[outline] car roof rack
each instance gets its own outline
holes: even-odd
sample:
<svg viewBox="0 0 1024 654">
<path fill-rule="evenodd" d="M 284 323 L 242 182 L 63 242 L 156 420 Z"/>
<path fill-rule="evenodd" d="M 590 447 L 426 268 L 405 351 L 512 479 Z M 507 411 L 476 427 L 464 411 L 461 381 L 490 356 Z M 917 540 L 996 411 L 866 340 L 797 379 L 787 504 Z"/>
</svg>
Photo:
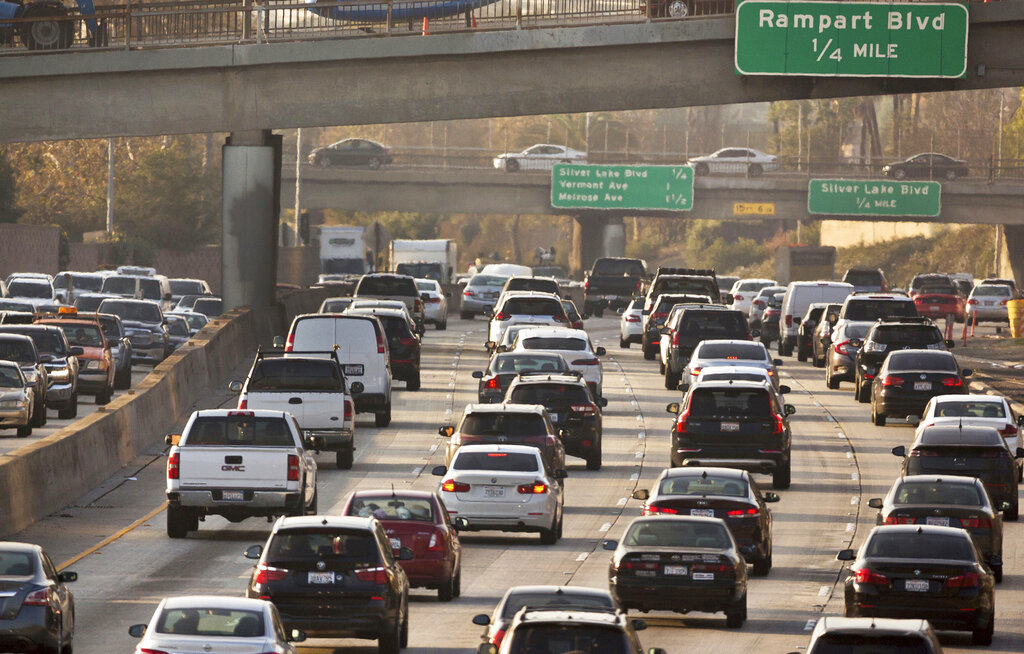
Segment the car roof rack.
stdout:
<svg viewBox="0 0 1024 654">
<path fill-rule="evenodd" d="M 574 377 L 578 380 L 583 379 L 583 375 L 578 371 L 572 371 L 572 370 L 563 372 L 555 371 L 545 371 L 535 370 L 533 371 L 523 371 L 516 374 L 517 378 L 522 378 L 546 376 L 550 379 L 553 376 L 565 376 Z"/>
<path fill-rule="evenodd" d="M 689 275 L 710 276 L 715 278 L 716 274 L 714 269 L 683 268 L 659 266 L 655 275 Z"/>
<path fill-rule="evenodd" d="M 337 355 L 338 345 L 331 350 L 294 350 L 290 351 L 280 348 L 265 348 L 262 346 L 258 346 L 256 354 L 255 361 L 259 361 L 264 358 L 280 358 L 286 355 L 294 355 L 298 356 L 311 355 L 329 355 L 335 362 L 341 365 Z"/>
<path fill-rule="evenodd" d="M 897 324 L 901 323 L 912 324 L 919 324 L 934 325 L 934 321 L 930 318 L 925 316 L 907 316 L 909 317 L 895 316 L 886 316 L 876 319 L 875 323 L 892 324 Z"/>
</svg>

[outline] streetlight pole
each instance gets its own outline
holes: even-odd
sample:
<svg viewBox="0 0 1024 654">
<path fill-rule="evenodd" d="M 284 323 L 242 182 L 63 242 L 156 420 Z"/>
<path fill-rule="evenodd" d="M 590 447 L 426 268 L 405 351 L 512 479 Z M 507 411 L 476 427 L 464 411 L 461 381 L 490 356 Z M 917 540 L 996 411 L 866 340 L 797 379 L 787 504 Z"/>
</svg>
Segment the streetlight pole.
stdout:
<svg viewBox="0 0 1024 654">
<path fill-rule="evenodd" d="M 106 220 L 106 233 L 109 237 L 113 232 L 114 187 L 114 138 L 108 138 L 108 172 L 107 195 Z"/>
</svg>

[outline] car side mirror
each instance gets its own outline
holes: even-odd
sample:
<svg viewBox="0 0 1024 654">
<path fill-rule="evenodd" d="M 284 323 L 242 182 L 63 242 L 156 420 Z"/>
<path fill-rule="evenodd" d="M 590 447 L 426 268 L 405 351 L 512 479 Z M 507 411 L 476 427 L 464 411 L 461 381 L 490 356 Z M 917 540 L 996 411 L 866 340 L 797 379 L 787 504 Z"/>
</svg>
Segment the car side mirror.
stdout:
<svg viewBox="0 0 1024 654">
<path fill-rule="evenodd" d="M 1005 501 L 1004 501 L 1000 503 L 999 510 L 1002 511 L 1006 511 L 1011 510 L 1012 506 L 1009 502 Z"/>
<path fill-rule="evenodd" d="M 84 355 L 84 348 L 76 346 L 70 349 L 70 356 L 80 356 Z"/>
<path fill-rule="evenodd" d="M 761 335 L 761 330 L 756 329 L 752 329 L 750 333 L 751 334 L 751 338 L 759 338 Z"/>
<path fill-rule="evenodd" d="M 756 546 L 752 544 L 747 544 L 740 547 L 740 552 L 745 558 L 753 556 L 756 552 Z"/>
<path fill-rule="evenodd" d="M 275 336 L 272 343 L 274 348 L 280 349 L 285 347 L 285 338 L 282 336 Z"/>
<path fill-rule="evenodd" d="M 850 549 L 845 549 L 840 551 L 837 555 L 837 560 L 842 561 L 851 561 L 855 559 L 855 554 L 854 550 Z"/>
<path fill-rule="evenodd" d="M 77 573 L 72 571 L 64 571 L 59 573 L 58 574 L 58 580 L 63 583 L 72 583 L 77 581 L 78 577 Z"/>
<path fill-rule="evenodd" d="M 644 501 L 648 500 L 650 496 L 649 490 L 645 489 L 640 489 L 633 492 L 631 496 L 634 499 Z"/>
<path fill-rule="evenodd" d="M 918 427 L 921 422 L 921 418 L 916 415 L 908 414 L 906 418 L 907 423 L 914 427 Z"/>
<path fill-rule="evenodd" d="M 951 349 L 955 347 L 955 341 L 952 339 L 945 339 L 944 343 L 946 344 L 947 349 Z"/>
<path fill-rule="evenodd" d="M 245 558 L 254 560 L 258 560 L 262 556 L 263 550 L 263 545 L 250 545 L 244 552 Z"/>
<path fill-rule="evenodd" d="M 1020 447 L 1017 447 L 1015 453 L 1015 458 L 1024 458 L 1024 448 Z"/>
<path fill-rule="evenodd" d="M 305 641 L 307 637 L 306 633 L 300 629 L 291 629 L 287 635 L 287 640 L 290 642 L 300 643 Z"/>
<path fill-rule="evenodd" d="M 881 509 L 883 505 L 883 502 L 881 498 L 870 498 L 867 503 L 870 508 Z"/>
<path fill-rule="evenodd" d="M 971 369 L 966 369 L 966 368 L 962 370 L 962 377 L 966 378 L 972 376 L 973 374 L 973 370 Z"/>
<path fill-rule="evenodd" d="M 429 293 L 422 293 L 421 292 L 420 297 L 423 301 L 429 301 L 430 297 Z"/>
<path fill-rule="evenodd" d="M 605 348 L 602 346 L 598 346 L 595 350 L 595 354 L 598 356 L 605 356 L 607 352 Z"/>
<path fill-rule="evenodd" d="M 471 373 L 471 377 L 475 379 L 482 379 L 484 375 L 483 371 L 474 371 Z"/>
<path fill-rule="evenodd" d="M 673 402 L 666 405 L 666 412 L 675 415 L 679 414 L 680 407 L 680 403 L 676 402 Z"/>
<path fill-rule="evenodd" d="M 456 530 L 464 530 L 469 529 L 470 525 L 469 520 L 464 517 L 460 516 L 453 519 L 453 524 Z"/>
<path fill-rule="evenodd" d="M 480 626 L 486 626 L 490 625 L 490 619 L 488 615 L 484 614 L 478 614 L 472 618 L 473 624 Z"/>
<path fill-rule="evenodd" d="M 557 434 L 560 438 L 564 440 L 570 437 L 571 434 L 569 430 L 564 428 L 558 430 Z"/>
<path fill-rule="evenodd" d="M 234 380 L 229 383 L 228 387 L 231 392 L 238 393 L 242 391 L 243 386 L 242 381 Z"/>
<path fill-rule="evenodd" d="M 350 384 L 349 389 L 350 393 L 357 394 L 364 393 L 365 387 L 362 382 L 357 381 Z"/>
<path fill-rule="evenodd" d="M 164 440 L 165 444 L 175 446 L 180 442 L 181 434 L 167 434 Z"/>
<path fill-rule="evenodd" d="M 906 447 L 902 445 L 891 448 L 891 452 L 894 456 L 903 457 L 905 458 L 907 456 Z"/>
<path fill-rule="evenodd" d="M 780 501 L 780 497 L 778 493 L 772 492 L 765 492 L 763 498 L 764 502 L 769 503 L 775 503 Z"/>
<path fill-rule="evenodd" d="M 796 413 L 796 407 L 793 405 L 789 404 L 785 404 L 784 407 L 785 415 L 790 416 L 788 415 L 792 415 Z"/>
<path fill-rule="evenodd" d="M 773 359 L 773 364 L 777 367 L 784 365 L 784 361 L 780 359 Z"/>
<path fill-rule="evenodd" d="M 645 630 L 649 627 L 645 620 L 639 619 L 631 619 L 631 625 L 634 631 L 640 631 Z"/>
<path fill-rule="evenodd" d="M 617 541 L 608 539 L 602 542 L 602 549 L 609 551 L 613 551 L 617 549 Z"/>
<path fill-rule="evenodd" d="M 431 472 L 432 476 L 442 476 L 446 473 L 447 469 L 444 465 L 438 465 L 433 468 Z"/>
<path fill-rule="evenodd" d="M 607 398 L 603 397 L 599 398 L 598 398 L 597 402 L 599 407 L 604 408 L 608 406 L 608 402 Z"/>
<path fill-rule="evenodd" d="M 326 446 L 323 437 L 317 436 L 307 438 L 303 439 L 303 445 L 306 450 L 314 450 L 318 453 Z"/>
<path fill-rule="evenodd" d="M 688 383 L 684 382 L 680 382 L 677 386 L 678 390 L 684 393 L 688 391 L 689 385 Z"/>
<path fill-rule="evenodd" d="M 564 469 L 557 469 L 553 471 L 553 475 L 556 480 L 560 480 L 564 479 L 568 477 L 568 472 Z"/>
<path fill-rule="evenodd" d="M 497 646 L 491 643 L 481 643 L 477 649 L 477 654 L 497 654 L 498 650 Z"/>
<path fill-rule="evenodd" d="M 617 315 L 623 315 L 625 312 L 625 308 L 621 307 L 616 310 Z"/>
<path fill-rule="evenodd" d="M 450 425 L 446 425 L 448 426 L 443 426 L 438 429 L 438 435 L 445 437 L 450 437 L 454 432 L 454 426 Z"/>
<path fill-rule="evenodd" d="M 408 561 L 414 559 L 414 554 L 413 550 L 408 547 L 401 547 L 398 551 L 398 555 L 397 557 L 399 561 Z"/>
<path fill-rule="evenodd" d="M 129 635 L 135 638 L 141 638 L 145 634 L 148 625 L 144 624 L 136 624 L 130 626 L 128 630 Z"/>
<path fill-rule="evenodd" d="M 787 385 L 780 385 L 779 389 L 779 393 L 782 394 L 787 394 L 791 392 L 791 388 Z"/>
<path fill-rule="evenodd" d="M 1019 415 L 1016 420 L 1016 424 L 1019 426 L 1024 426 L 1024 415 Z"/>
</svg>

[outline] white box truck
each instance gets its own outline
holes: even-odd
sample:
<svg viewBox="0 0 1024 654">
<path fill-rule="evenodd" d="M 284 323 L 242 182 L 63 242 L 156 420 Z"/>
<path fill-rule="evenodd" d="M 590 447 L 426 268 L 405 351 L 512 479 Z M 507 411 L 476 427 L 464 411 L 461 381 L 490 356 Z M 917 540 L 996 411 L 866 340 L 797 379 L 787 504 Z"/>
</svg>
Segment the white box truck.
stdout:
<svg viewBox="0 0 1024 654">
<path fill-rule="evenodd" d="M 454 240 L 446 239 L 416 240 L 403 239 L 394 239 L 389 246 L 389 271 L 420 278 L 429 278 L 444 284 L 453 282 L 458 263 L 457 246 Z"/>
<path fill-rule="evenodd" d="M 338 273 L 360 275 L 370 272 L 366 259 L 366 245 L 364 241 L 364 227 L 358 226 L 325 226 L 320 228 L 320 257 L 322 273 Z"/>
</svg>

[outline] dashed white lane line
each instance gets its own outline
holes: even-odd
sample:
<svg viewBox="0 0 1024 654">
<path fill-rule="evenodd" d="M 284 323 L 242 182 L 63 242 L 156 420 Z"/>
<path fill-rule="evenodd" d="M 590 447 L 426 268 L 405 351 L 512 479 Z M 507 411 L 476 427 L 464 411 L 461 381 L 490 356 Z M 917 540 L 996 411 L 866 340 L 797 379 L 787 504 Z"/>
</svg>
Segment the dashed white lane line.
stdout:
<svg viewBox="0 0 1024 654">
<path fill-rule="evenodd" d="M 846 528 L 846 532 L 851 532 L 855 531 L 856 526 L 855 523 L 847 523 Z"/>
<path fill-rule="evenodd" d="M 630 477 L 630 481 L 637 481 L 639 478 L 639 473 L 632 473 Z"/>
<path fill-rule="evenodd" d="M 644 456 L 644 452 L 642 451 L 637 451 L 635 454 L 635 458 L 638 459 L 642 459 Z"/>
<path fill-rule="evenodd" d="M 809 619 L 806 623 L 804 627 L 804 631 L 809 631 L 813 630 L 818 620 L 814 619 Z"/>
<path fill-rule="evenodd" d="M 851 473 L 851 480 L 853 480 L 855 481 L 859 479 L 859 474 L 855 472 L 853 473 Z"/>
<path fill-rule="evenodd" d="M 605 532 L 609 531 L 611 527 L 611 523 L 603 523 L 599 529 L 600 532 Z"/>
<path fill-rule="evenodd" d="M 419 475 L 423 469 L 422 465 L 418 467 L 414 468 L 412 472 L 413 475 Z"/>
<path fill-rule="evenodd" d="M 618 500 L 617 504 L 618 506 L 622 506 L 626 504 L 629 498 L 623 497 Z"/>
<path fill-rule="evenodd" d="M 850 503 L 851 505 L 855 505 L 859 503 L 859 496 L 852 496 L 851 499 Z"/>
<path fill-rule="evenodd" d="M 579 562 L 585 561 L 588 557 L 588 553 L 584 552 L 580 552 L 576 558 L 576 561 Z"/>
<path fill-rule="evenodd" d="M 640 431 L 637 436 L 640 440 L 644 439 L 646 436 L 646 432 L 644 431 Z"/>
<path fill-rule="evenodd" d="M 831 588 L 832 587 L 823 585 L 824 586 L 821 586 L 818 592 L 818 596 L 821 597 L 828 595 L 831 590 Z"/>
<path fill-rule="evenodd" d="M 435 453 L 438 448 L 438 444 L 436 443 L 432 445 L 429 450 L 431 454 Z"/>
</svg>

